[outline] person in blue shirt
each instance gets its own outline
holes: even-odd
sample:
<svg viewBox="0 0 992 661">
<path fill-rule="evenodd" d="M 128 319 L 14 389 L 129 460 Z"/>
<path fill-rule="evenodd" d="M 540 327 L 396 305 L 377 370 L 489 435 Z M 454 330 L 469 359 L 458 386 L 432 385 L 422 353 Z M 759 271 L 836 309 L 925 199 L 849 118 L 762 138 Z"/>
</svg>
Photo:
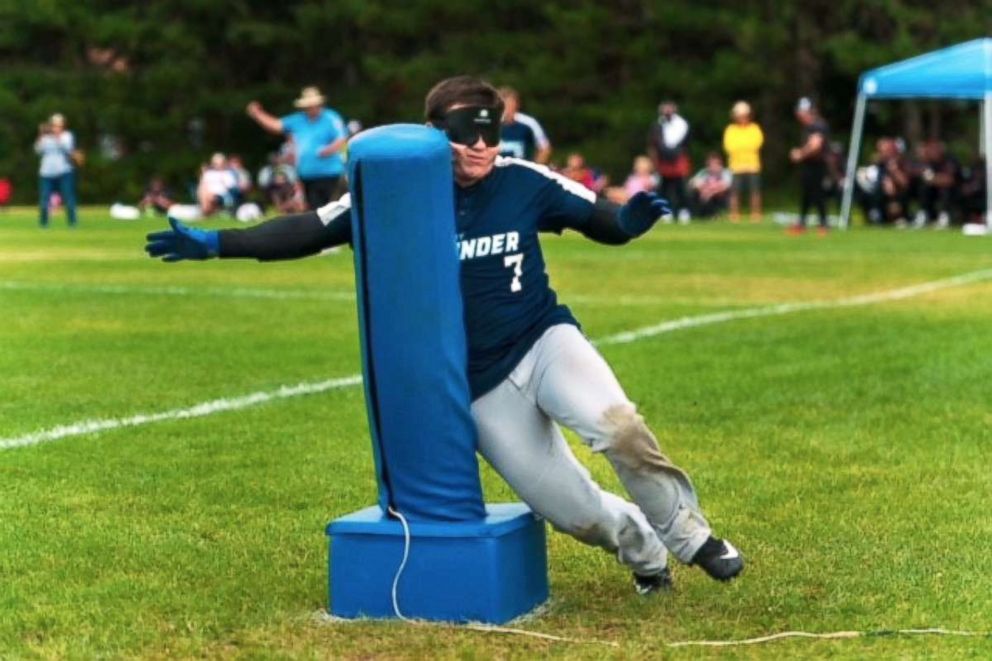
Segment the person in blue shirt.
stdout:
<svg viewBox="0 0 992 661">
<path fill-rule="evenodd" d="M 270 114 L 256 101 L 249 102 L 246 113 L 262 127 L 271 133 L 291 137 L 296 148 L 296 168 L 303 186 L 308 209 L 316 209 L 329 203 L 333 198 L 339 182 L 345 171 L 342 151 L 346 144 L 348 133 L 341 116 L 335 111 L 325 107 L 325 99 L 317 87 L 306 87 L 294 104 L 300 111 L 279 118 Z"/>
<path fill-rule="evenodd" d="M 577 320 L 550 287 L 538 234 L 574 230 L 599 243 L 621 245 L 647 232 L 670 208 L 665 200 L 648 191 L 636 194 L 622 207 L 601 199 L 581 185 L 532 162 L 498 156 L 501 101 L 495 89 L 479 78 L 460 76 L 439 82 L 426 97 L 426 121 L 446 133 L 452 152 L 462 297 L 469 350 L 468 373 L 481 454 L 533 510 L 576 539 L 609 550 L 633 571 L 637 592 L 647 594 L 671 587 L 668 550 L 685 563 L 697 565 L 716 580 L 731 580 L 743 570 L 743 558 L 729 542 L 714 536 L 699 507 L 694 487 L 685 472 L 670 462 L 603 358 L 582 333 Z M 171 230 L 148 235 L 147 253 L 168 262 L 216 257 L 279 260 L 313 255 L 325 248 L 351 242 L 349 195 L 314 212 L 276 218 L 250 229 L 209 231 L 190 228 L 170 219 Z M 559 426 L 571 428 L 610 462 L 635 503 L 601 489 L 574 456 Z"/>
</svg>

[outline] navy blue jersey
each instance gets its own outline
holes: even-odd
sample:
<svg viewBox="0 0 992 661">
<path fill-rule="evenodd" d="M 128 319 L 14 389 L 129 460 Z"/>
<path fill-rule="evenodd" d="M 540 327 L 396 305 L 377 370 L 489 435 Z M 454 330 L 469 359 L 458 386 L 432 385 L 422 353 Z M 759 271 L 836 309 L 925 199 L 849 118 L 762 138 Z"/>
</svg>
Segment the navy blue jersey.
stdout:
<svg viewBox="0 0 992 661">
<path fill-rule="evenodd" d="M 598 214 L 595 194 L 587 188 L 540 165 L 519 159 L 498 157 L 491 174 L 466 189 L 455 185 L 457 246 L 468 349 L 469 380 L 473 400 L 486 393 L 506 378 L 546 329 L 558 323 L 579 324 L 567 307 L 559 304 L 551 288 L 538 238 L 538 232 L 560 232 L 569 227 L 607 243 L 622 243 L 631 238 L 609 223 L 609 232 L 596 231 Z M 221 257 L 253 257 L 264 260 L 296 258 L 351 241 L 350 194 L 313 212 L 275 219 L 247 230 L 222 230 L 220 239 Z"/>
<path fill-rule="evenodd" d="M 538 238 L 539 231 L 561 232 L 566 227 L 582 227 L 593 213 L 595 194 L 579 184 L 538 165 L 516 159 L 498 158 L 491 174 L 468 188 L 456 187 L 456 225 L 458 234 L 462 292 L 469 352 L 469 378 L 473 399 L 494 388 L 509 374 L 545 330 L 558 322 L 579 325 L 568 308 L 558 304 L 556 294 L 551 288 Z"/>
</svg>

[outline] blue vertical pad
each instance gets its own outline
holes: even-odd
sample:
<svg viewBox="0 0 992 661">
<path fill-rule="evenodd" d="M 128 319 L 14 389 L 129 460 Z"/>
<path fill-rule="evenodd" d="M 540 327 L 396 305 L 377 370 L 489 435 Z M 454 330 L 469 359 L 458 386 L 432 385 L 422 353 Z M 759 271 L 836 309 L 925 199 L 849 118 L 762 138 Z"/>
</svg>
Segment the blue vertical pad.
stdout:
<svg viewBox="0 0 992 661">
<path fill-rule="evenodd" d="M 467 352 L 459 279 L 450 146 L 442 131 L 419 125 L 390 125 L 363 132 L 349 146 L 349 178 L 352 196 L 352 224 L 366 400 L 375 456 L 381 508 L 394 507 L 412 521 L 467 521 L 485 518 L 476 455 L 476 433 L 470 410 L 471 401 L 467 379 Z"/>
</svg>

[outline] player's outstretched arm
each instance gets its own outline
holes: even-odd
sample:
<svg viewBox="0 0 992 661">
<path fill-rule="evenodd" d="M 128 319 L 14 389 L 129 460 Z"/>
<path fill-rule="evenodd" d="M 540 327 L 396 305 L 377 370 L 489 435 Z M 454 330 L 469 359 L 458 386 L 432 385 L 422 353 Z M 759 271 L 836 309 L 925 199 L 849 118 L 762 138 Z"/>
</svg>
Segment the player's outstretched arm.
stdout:
<svg viewBox="0 0 992 661">
<path fill-rule="evenodd" d="M 166 231 L 151 233 L 146 236 L 147 243 L 145 247 L 146 252 L 152 257 L 161 257 L 164 262 L 175 262 L 185 260 L 205 260 L 219 255 L 219 232 L 210 230 L 202 230 L 189 227 L 169 216 L 168 221 L 171 229 Z"/>
<path fill-rule="evenodd" d="M 620 209 L 618 215 L 618 224 L 621 230 L 632 238 L 638 237 L 650 230 L 659 219 L 672 213 L 671 207 L 667 199 L 650 192 L 642 191 L 632 196 Z"/>
<path fill-rule="evenodd" d="M 625 205 L 621 206 L 607 200 L 601 199 L 596 200 L 591 215 L 581 224 L 568 225 L 596 242 L 612 245 L 622 245 L 645 233 L 662 217 L 671 213 L 671 209 L 667 200 L 652 193 L 643 192 L 635 194 Z"/>
<path fill-rule="evenodd" d="M 351 236 L 349 201 L 347 197 L 315 211 L 278 217 L 247 229 L 203 230 L 189 227 L 170 217 L 171 230 L 149 234 L 147 238 L 146 252 L 153 257 L 161 257 L 163 261 L 202 260 L 214 257 L 227 258 L 253 258 L 261 261 L 288 260 L 316 254 L 324 249 L 350 242 Z"/>
</svg>

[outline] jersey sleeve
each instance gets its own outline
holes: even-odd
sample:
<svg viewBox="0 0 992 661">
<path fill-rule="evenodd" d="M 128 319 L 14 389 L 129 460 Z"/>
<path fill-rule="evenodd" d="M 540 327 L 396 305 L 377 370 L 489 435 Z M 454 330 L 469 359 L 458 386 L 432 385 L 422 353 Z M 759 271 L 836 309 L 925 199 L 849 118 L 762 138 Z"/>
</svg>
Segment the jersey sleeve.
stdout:
<svg viewBox="0 0 992 661">
<path fill-rule="evenodd" d="M 351 242 L 350 195 L 345 195 L 339 200 L 319 208 L 315 211 L 275 218 L 247 229 L 228 229 L 220 231 L 220 258 L 253 258 L 263 261 L 272 261 L 294 259 L 319 253 L 321 250 Z"/>
<path fill-rule="evenodd" d="M 596 194 L 582 184 L 542 166 L 531 165 L 540 175 L 540 186 L 537 198 L 540 211 L 538 231 L 561 233 L 566 228 L 581 230 L 588 222 L 595 208 Z"/>
</svg>

